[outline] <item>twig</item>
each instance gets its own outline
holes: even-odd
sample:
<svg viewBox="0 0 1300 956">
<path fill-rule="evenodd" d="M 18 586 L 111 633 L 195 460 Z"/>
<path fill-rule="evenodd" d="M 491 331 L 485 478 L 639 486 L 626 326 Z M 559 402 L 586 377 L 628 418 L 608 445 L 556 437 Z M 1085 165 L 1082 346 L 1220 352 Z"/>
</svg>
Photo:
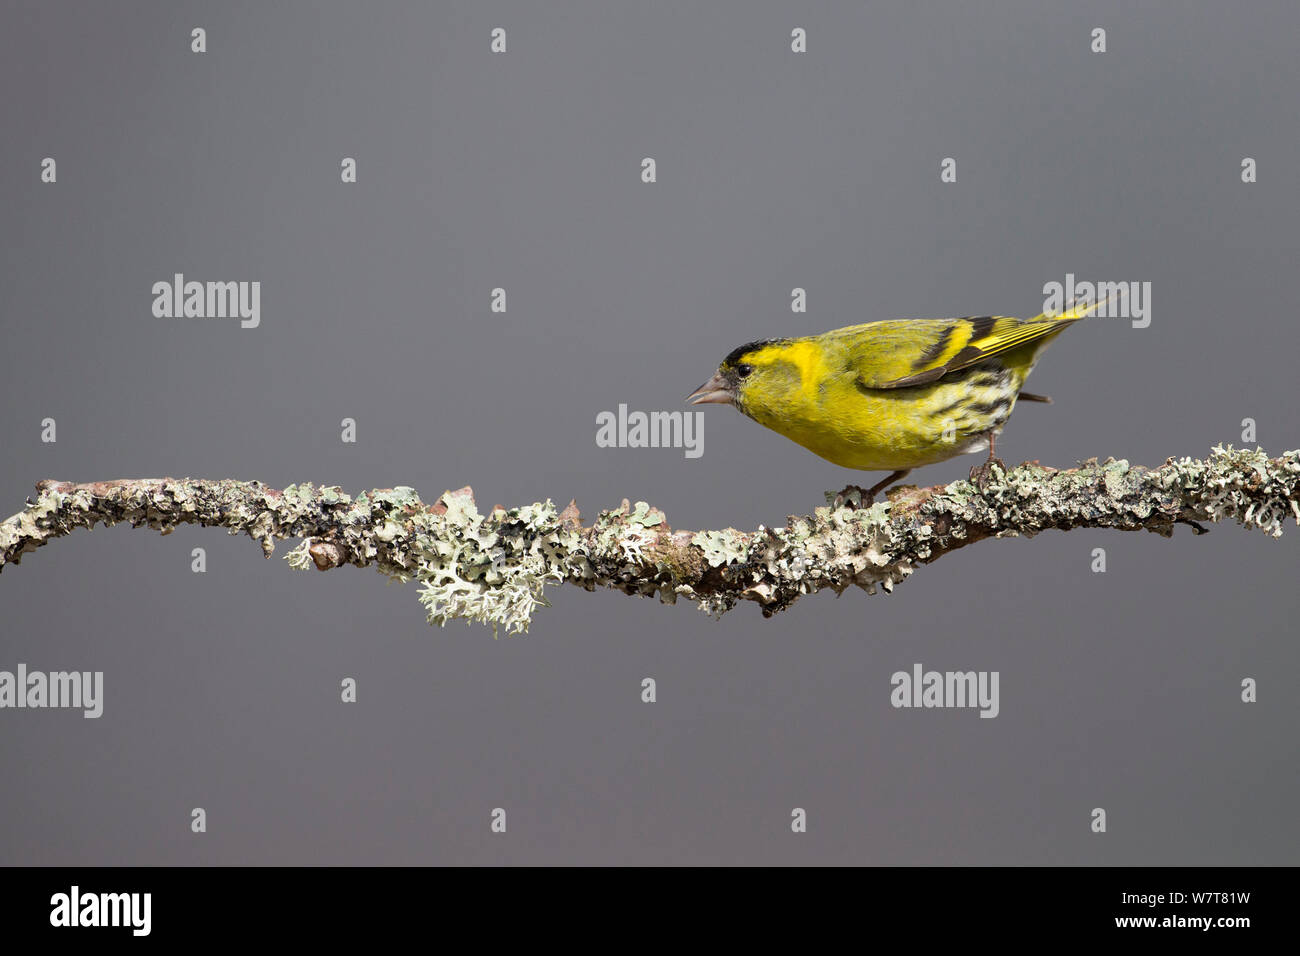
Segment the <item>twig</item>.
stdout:
<svg viewBox="0 0 1300 956">
<path fill-rule="evenodd" d="M 981 539 L 1084 527 L 1146 530 L 1169 537 L 1180 522 L 1203 534 L 1202 522 L 1230 520 L 1278 537 L 1288 516 L 1300 521 L 1300 449 L 1272 459 L 1263 452 L 1216 447 L 1208 459 L 1170 459 L 1160 467 L 1146 468 L 1111 459 L 1060 471 L 1029 462 L 1005 472 L 995 466 L 982 490 L 966 480 L 927 488 L 904 486 L 866 510 L 816 508 L 811 516 L 790 518 L 783 529 L 673 531 L 662 513 L 641 501 L 602 513 L 584 528 L 575 503 L 560 511 L 549 501 L 479 514 L 470 488 L 445 493 L 427 506 L 410 487 L 376 490 L 350 497 L 337 488 L 300 484 L 277 491 L 257 482 L 162 478 L 86 483 L 41 480 L 26 509 L 0 524 L 0 569 L 75 528 L 127 522 L 169 533 L 182 523 L 219 526 L 257 539 L 269 558 L 277 539 L 304 539 L 287 557 L 294 568 L 374 565 L 389 578 L 418 581 L 430 623 L 460 618 L 525 631 L 546 585 L 568 582 L 593 590 L 600 586 L 674 602 L 681 595 L 717 616 L 744 600 L 757 601 L 766 617 L 825 587 L 840 593 L 850 586 L 890 590 L 918 567 Z"/>
</svg>

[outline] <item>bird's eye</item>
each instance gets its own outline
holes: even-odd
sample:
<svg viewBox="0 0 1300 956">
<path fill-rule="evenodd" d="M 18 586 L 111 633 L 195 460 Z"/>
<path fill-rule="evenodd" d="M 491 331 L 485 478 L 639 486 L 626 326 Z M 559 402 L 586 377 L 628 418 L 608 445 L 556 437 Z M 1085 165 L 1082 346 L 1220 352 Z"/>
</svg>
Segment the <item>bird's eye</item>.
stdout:
<svg viewBox="0 0 1300 956">
<path fill-rule="evenodd" d="M 754 369 L 752 365 L 744 364 L 737 366 L 736 371 L 739 378 L 744 378 L 751 374 Z"/>
</svg>

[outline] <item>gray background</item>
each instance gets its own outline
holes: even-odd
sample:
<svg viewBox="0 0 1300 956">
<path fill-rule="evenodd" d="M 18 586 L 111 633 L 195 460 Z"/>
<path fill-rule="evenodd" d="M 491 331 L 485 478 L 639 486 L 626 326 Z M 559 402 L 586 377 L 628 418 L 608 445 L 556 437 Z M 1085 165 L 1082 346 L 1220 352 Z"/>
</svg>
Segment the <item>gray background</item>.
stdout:
<svg viewBox="0 0 1300 956">
<path fill-rule="evenodd" d="M 779 523 L 861 475 L 836 468 L 725 408 L 705 408 L 704 454 L 595 446 L 597 411 L 672 409 L 739 342 L 888 317 L 1040 312 L 1045 281 L 1079 278 L 1153 282 L 1152 326 L 1105 319 L 1076 326 L 1045 355 L 1030 385 L 1057 403 L 1018 410 L 999 445 L 1006 458 L 1064 465 L 1099 454 L 1150 464 L 1234 441 L 1250 416 L 1270 453 L 1300 444 L 1295 296 L 1300 13 L 1294 4 L 954 3 L 4 3 L 0 39 L 0 319 L 3 335 L 0 512 L 17 512 L 36 480 L 184 475 L 336 483 L 351 491 L 409 483 L 429 497 L 469 482 L 483 505 L 576 497 L 587 517 L 625 497 L 650 499 L 680 528 Z M 1224 525 L 1204 539 L 1084 531 L 986 543 L 924 569 L 890 596 L 820 594 L 767 622 L 748 604 L 716 623 L 689 607 L 560 588 L 527 636 L 496 640 L 481 626 L 426 627 L 414 587 L 390 587 L 374 572 L 295 573 L 245 539 L 191 527 L 165 538 L 119 525 L 56 542 L 0 577 L 0 667 L 104 670 L 106 713 L 0 712 L 0 861 L 11 863 L 1162 863 L 1297 862 L 1296 529 L 1279 541 Z M 1001 671 L 1001 716 L 891 709 L 889 675 L 919 661 L 929 668 Z M 152 318 L 150 286 L 179 270 L 191 278 L 263 281 L 263 324 Z M 928 484 L 965 475 L 966 458 L 917 473 Z M 339 184 L 341 157 L 359 159 L 359 184 Z M 1243 676 L 1260 679 L 1259 704 L 1238 701 Z M 58 185 L 38 182 L 42 157 L 58 159 Z M 1108 29 L 1109 53 L 1089 53 L 1091 27 Z M 358 679 L 359 703 L 339 703 L 341 677 Z M 209 53 L 188 51 L 192 26 L 207 27 Z M 808 314 L 790 313 L 791 287 L 808 288 Z M 1240 183 L 1241 157 L 1258 159 L 1260 182 Z M 641 157 L 658 159 L 659 183 L 640 183 Z M 357 445 L 338 441 L 343 416 L 359 421 Z M 808 29 L 809 53 L 789 52 L 792 27 Z M 658 679 L 659 703 L 639 702 L 642 677 Z M 495 806 L 509 810 L 509 833 L 488 832 Z M 1088 830 L 1094 806 L 1109 810 L 1108 834 Z M 209 833 L 189 832 L 193 806 L 208 810 Z M 507 288 L 509 312 L 489 312 L 492 287 Z M 808 809 L 808 833 L 789 832 L 793 806 Z M 958 183 L 939 183 L 944 156 L 958 159 Z M 494 26 L 508 30 L 508 53 L 488 52 Z M 40 443 L 44 417 L 58 419 L 58 444 Z M 194 546 L 208 549 L 208 573 L 190 573 Z M 1088 570 L 1096 546 L 1107 548 L 1109 573 Z"/>
</svg>

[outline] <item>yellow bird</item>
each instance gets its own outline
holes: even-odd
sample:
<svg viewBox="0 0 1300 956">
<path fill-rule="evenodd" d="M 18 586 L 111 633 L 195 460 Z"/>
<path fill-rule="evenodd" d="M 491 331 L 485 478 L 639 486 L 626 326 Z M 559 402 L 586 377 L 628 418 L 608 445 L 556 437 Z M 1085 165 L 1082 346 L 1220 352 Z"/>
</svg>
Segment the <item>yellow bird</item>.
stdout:
<svg viewBox="0 0 1300 956">
<path fill-rule="evenodd" d="M 1049 398 L 1020 390 L 1045 347 L 1067 327 L 1098 308 L 1106 300 L 1078 305 L 1055 317 L 1043 314 L 1028 320 L 1002 316 L 878 321 L 806 337 L 769 339 L 747 343 L 727 354 L 714 376 L 686 398 L 693 404 L 733 404 L 740 412 L 839 466 L 892 472 L 867 491 L 850 485 L 836 500 L 841 505 L 852 491 L 861 492 L 863 505 L 915 468 L 987 449 L 989 462 L 994 461 L 995 441 L 1019 400 L 1050 402 Z M 971 473 L 987 476 L 988 463 Z"/>
</svg>

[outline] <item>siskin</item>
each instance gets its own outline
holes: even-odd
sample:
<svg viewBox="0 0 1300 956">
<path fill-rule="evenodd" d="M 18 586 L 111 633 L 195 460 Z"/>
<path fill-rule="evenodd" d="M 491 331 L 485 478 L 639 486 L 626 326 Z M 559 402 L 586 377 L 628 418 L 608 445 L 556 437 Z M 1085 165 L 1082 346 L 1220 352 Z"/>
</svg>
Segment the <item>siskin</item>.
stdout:
<svg viewBox="0 0 1300 956">
<path fill-rule="evenodd" d="M 1043 350 L 1063 330 L 1099 307 L 1104 301 L 1076 306 L 1058 316 L 1041 315 L 1027 320 L 1001 316 L 883 321 L 852 326 L 808 337 L 770 339 L 744 344 L 726 356 L 715 375 L 686 398 L 690 403 L 732 404 L 742 413 L 839 466 L 865 470 L 887 470 L 892 473 L 868 490 L 848 487 L 835 499 L 838 507 L 853 492 L 860 492 L 863 505 L 915 468 L 987 449 L 992 463 L 996 441 L 1018 400 L 1048 402 L 1052 399 L 1020 390 Z M 987 476 L 987 463 L 971 475 Z"/>
</svg>

